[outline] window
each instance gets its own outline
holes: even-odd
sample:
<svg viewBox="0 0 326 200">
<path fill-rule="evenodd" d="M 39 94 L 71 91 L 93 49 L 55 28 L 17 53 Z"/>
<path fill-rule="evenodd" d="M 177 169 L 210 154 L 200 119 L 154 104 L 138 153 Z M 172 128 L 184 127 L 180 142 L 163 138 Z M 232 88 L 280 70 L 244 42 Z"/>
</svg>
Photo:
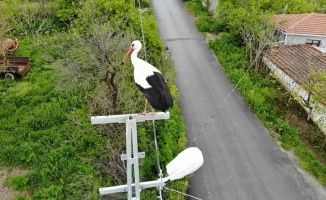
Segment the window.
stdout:
<svg viewBox="0 0 326 200">
<path fill-rule="evenodd" d="M 321 42 L 321 40 L 317 40 L 307 39 L 306 44 L 309 44 L 313 46 L 319 47 Z"/>
</svg>

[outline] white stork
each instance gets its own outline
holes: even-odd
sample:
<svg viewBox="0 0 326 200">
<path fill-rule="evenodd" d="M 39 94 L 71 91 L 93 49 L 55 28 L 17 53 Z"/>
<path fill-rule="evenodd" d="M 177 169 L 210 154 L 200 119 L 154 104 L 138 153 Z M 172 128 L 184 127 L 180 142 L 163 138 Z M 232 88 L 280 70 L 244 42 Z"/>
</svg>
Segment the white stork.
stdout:
<svg viewBox="0 0 326 200">
<path fill-rule="evenodd" d="M 144 95 L 146 99 L 145 107 L 143 113 L 140 114 L 146 115 L 147 114 L 146 110 L 148 101 L 152 107 L 157 110 L 160 110 L 164 112 L 169 108 L 173 107 L 173 100 L 165 79 L 159 70 L 150 64 L 141 59 L 136 56 L 142 47 L 141 41 L 136 40 L 132 42 L 131 47 L 126 55 L 123 60 L 124 62 L 131 54 L 131 61 L 134 67 L 134 79 L 136 84 L 141 91 Z M 156 114 L 153 111 L 152 115 Z"/>
</svg>

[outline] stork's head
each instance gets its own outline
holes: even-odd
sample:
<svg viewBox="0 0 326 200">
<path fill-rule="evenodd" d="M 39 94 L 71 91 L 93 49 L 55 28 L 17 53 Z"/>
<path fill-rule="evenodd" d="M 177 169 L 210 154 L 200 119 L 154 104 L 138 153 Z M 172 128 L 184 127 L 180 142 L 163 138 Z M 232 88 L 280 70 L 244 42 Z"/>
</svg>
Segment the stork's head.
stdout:
<svg viewBox="0 0 326 200">
<path fill-rule="evenodd" d="M 140 41 L 138 40 L 134 40 L 136 41 L 133 41 L 130 48 L 128 52 L 124 58 L 123 61 L 125 61 L 135 50 L 136 55 L 142 47 L 142 45 Z"/>
</svg>

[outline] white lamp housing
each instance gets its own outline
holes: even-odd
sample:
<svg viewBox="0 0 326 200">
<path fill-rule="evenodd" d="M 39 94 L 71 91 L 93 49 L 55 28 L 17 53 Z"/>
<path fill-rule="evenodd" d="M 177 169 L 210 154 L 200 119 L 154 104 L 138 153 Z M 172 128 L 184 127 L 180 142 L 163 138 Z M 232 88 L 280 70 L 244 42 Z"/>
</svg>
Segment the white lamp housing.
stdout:
<svg viewBox="0 0 326 200">
<path fill-rule="evenodd" d="M 170 162 L 166 167 L 169 179 L 172 180 L 180 179 L 187 175 L 192 173 L 201 167 L 204 161 L 202 152 L 196 147 L 191 147 L 186 149 L 177 155 L 177 157 Z"/>
</svg>

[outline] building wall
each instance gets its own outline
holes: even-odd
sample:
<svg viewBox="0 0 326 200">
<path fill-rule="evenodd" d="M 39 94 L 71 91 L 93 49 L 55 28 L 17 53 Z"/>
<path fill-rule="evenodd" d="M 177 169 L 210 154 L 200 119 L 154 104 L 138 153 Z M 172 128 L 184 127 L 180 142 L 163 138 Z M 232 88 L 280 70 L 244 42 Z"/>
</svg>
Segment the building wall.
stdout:
<svg viewBox="0 0 326 200">
<path fill-rule="evenodd" d="M 301 35 L 291 35 L 289 34 L 285 36 L 285 39 L 283 35 L 284 41 L 284 45 L 304 44 L 306 44 L 306 43 L 308 39 L 313 40 L 321 40 L 320 46 L 318 47 L 322 47 L 325 48 L 326 46 L 326 36 L 319 36 Z"/>
<path fill-rule="evenodd" d="M 266 65 L 271 69 L 272 73 L 274 73 L 281 82 L 286 89 L 286 90 L 295 92 L 299 95 L 306 100 L 307 100 L 308 96 L 308 93 L 304 90 L 290 77 L 265 57 L 264 56 L 263 60 Z M 311 102 L 315 102 L 313 104 L 313 109 L 312 113 L 311 118 L 320 128 L 324 133 L 325 135 L 326 133 L 326 107 L 323 105 L 319 103 L 313 101 L 313 97 L 311 101 Z M 300 103 L 304 109 L 308 112 L 309 112 L 308 108 L 304 107 L 303 105 L 303 101 L 300 102 Z"/>
</svg>

